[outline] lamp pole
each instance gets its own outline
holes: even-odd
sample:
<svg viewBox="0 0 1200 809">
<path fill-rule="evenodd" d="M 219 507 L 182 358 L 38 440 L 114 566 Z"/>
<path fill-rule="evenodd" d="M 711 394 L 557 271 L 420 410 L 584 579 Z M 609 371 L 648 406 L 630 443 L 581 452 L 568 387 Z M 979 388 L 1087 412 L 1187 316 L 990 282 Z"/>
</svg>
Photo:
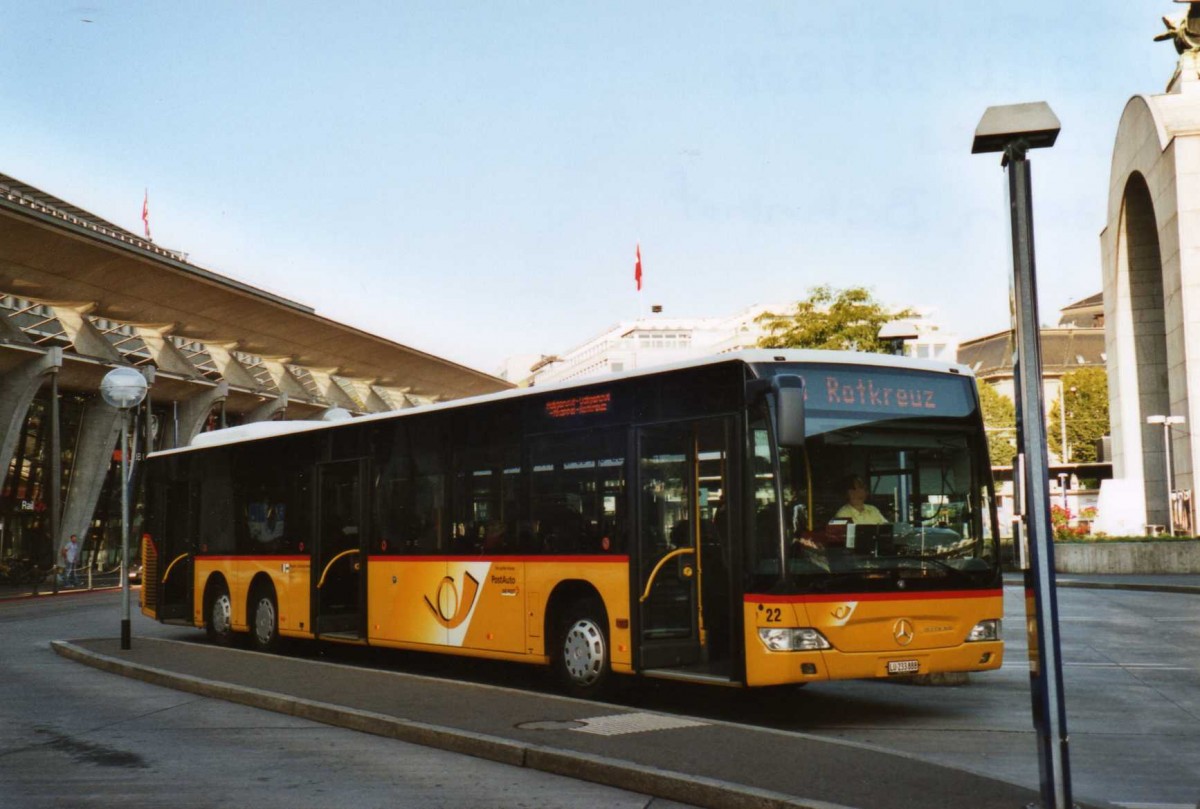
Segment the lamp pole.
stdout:
<svg viewBox="0 0 1200 809">
<path fill-rule="evenodd" d="M 1069 455 L 1067 433 L 1066 387 L 1060 378 L 1060 410 L 1061 452 L 1061 461 L 1064 465 L 1069 463 Z"/>
<path fill-rule="evenodd" d="M 145 377 L 138 371 L 130 367 L 124 366 L 115 368 L 106 375 L 101 383 L 101 395 L 106 403 L 120 411 L 121 423 L 120 441 L 121 449 L 121 467 L 120 471 L 122 560 L 121 568 L 122 612 L 120 631 L 120 648 L 128 651 L 131 647 L 131 619 L 129 573 L 129 544 L 128 419 L 130 409 L 140 404 L 146 394 L 147 384 Z"/>
<path fill-rule="evenodd" d="M 1070 783 L 1068 742 L 1054 573 L 1054 551 L 1050 516 L 1049 469 L 1035 273 L 1030 166 L 1027 156 L 1028 149 L 1052 147 L 1060 130 L 1060 123 L 1046 102 L 988 107 L 976 129 L 972 153 L 1001 152 L 1008 177 L 1013 257 L 1012 299 L 1016 342 L 1017 415 L 1025 485 L 1024 516 L 1030 548 L 1030 565 L 1025 574 L 1026 593 L 1033 593 L 1032 614 L 1027 614 L 1027 639 L 1029 647 L 1032 713 L 1037 739 L 1042 809 L 1069 809 L 1073 806 Z"/>
<path fill-rule="evenodd" d="M 1168 527 L 1171 535 L 1175 535 L 1175 518 L 1173 506 L 1174 487 L 1173 482 L 1173 468 L 1171 452 L 1171 442 L 1170 429 L 1171 425 L 1186 423 L 1186 418 L 1182 416 L 1162 415 L 1154 415 L 1147 417 L 1147 424 L 1162 424 L 1164 437 L 1166 499 L 1168 515 Z"/>
</svg>

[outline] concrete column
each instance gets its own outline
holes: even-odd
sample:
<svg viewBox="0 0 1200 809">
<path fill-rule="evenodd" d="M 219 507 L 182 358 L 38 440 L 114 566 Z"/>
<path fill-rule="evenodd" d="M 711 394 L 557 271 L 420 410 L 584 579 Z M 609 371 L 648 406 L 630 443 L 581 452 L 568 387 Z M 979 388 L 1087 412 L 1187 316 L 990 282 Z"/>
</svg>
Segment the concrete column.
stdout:
<svg viewBox="0 0 1200 809">
<path fill-rule="evenodd" d="M 13 322 L 10 316 L 0 311 L 0 343 L 9 343 L 25 345 L 32 345 L 32 340 L 21 331 Z"/>
<path fill-rule="evenodd" d="M 173 329 L 174 325 L 136 325 L 135 329 L 151 353 L 155 366 L 164 371 L 193 379 L 200 379 L 204 376 L 196 367 L 194 363 L 183 354 L 168 337 L 169 332 Z"/>
<path fill-rule="evenodd" d="M 288 369 L 285 365 L 291 361 L 291 357 L 263 357 L 263 365 L 267 370 L 276 386 L 281 393 L 288 395 L 290 399 L 307 403 L 311 398 L 310 394 Z"/>
<path fill-rule="evenodd" d="M 121 354 L 104 335 L 86 318 L 86 314 L 96 307 L 94 303 L 86 304 L 47 304 L 58 320 L 78 354 L 120 364 L 125 362 Z"/>
<path fill-rule="evenodd" d="M 246 423 L 269 421 L 278 413 L 286 410 L 288 403 L 288 398 L 287 394 L 281 394 L 279 397 L 268 400 L 256 408 L 248 414 L 245 419 Z"/>
<path fill-rule="evenodd" d="M 86 536 L 101 492 L 112 462 L 120 431 L 120 411 L 107 405 L 97 393 L 88 405 L 85 411 L 71 469 L 68 491 L 60 526 L 60 536 L 55 539 L 55 559 L 65 540 L 74 533 L 83 540 Z"/>
<path fill-rule="evenodd" d="M 1187 423 L 1173 430 L 1172 452 L 1176 476 L 1176 489 L 1192 491 L 1194 499 L 1197 494 L 1197 471 L 1200 467 L 1200 441 L 1191 440 L 1200 425 L 1200 396 L 1191 396 L 1190 392 L 1200 390 L 1200 321 L 1200 239 L 1195 231 L 1200 224 L 1200 182 L 1196 182 L 1195 170 L 1200 170 L 1200 137 L 1180 135 L 1174 141 L 1176 165 L 1189 173 L 1181 173 L 1168 193 L 1174 192 L 1177 203 L 1178 226 L 1170 229 L 1169 236 L 1163 239 L 1164 266 L 1178 266 L 1179 294 L 1177 308 L 1173 299 L 1168 299 L 1168 317 L 1178 317 L 1177 332 L 1168 333 L 1168 345 L 1176 351 L 1171 372 L 1171 414 L 1186 416 Z M 1166 241 L 1169 237 L 1174 243 L 1174 256 Z"/>
<path fill-rule="evenodd" d="M 58 372 L 62 366 L 63 356 L 61 348 L 55 347 L 43 353 L 39 352 L 12 370 L 0 376 L 0 486 L 5 481 L 21 432 L 21 428 L 31 403 L 43 383 L 50 375 Z"/>
<path fill-rule="evenodd" d="M 399 410 L 409 406 L 405 394 L 410 389 L 406 388 L 392 388 L 376 385 L 371 385 L 371 391 L 373 396 L 379 399 L 386 404 L 389 411 Z"/>
<path fill-rule="evenodd" d="M 372 384 L 364 380 L 339 378 L 344 389 L 348 386 L 353 390 L 355 399 L 362 403 L 362 409 L 369 413 L 377 413 L 388 412 L 396 409 L 385 396 L 375 389 Z"/>
<path fill-rule="evenodd" d="M 368 386 L 369 394 L 367 400 L 368 408 L 373 412 L 385 412 L 394 411 L 400 409 L 400 405 L 396 402 L 386 389 L 373 385 Z"/>
<path fill-rule="evenodd" d="M 177 443 L 173 441 L 173 431 L 169 431 L 163 443 L 162 450 L 188 446 L 193 438 L 200 432 L 213 407 L 227 398 L 229 387 L 227 382 L 222 381 L 215 386 L 199 393 L 187 400 L 178 403 L 179 434 Z"/>
<path fill-rule="evenodd" d="M 232 355 L 232 351 L 237 347 L 237 341 L 218 343 L 206 342 L 206 346 L 209 354 L 222 378 L 232 385 L 238 387 L 257 391 L 262 390 L 263 386 L 245 366 Z"/>
<path fill-rule="evenodd" d="M 316 383 L 321 396 L 332 406 L 344 408 L 356 412 L 362 412 L 366 409 L 363 404 L 351 396 L 333 376 L 335 368 L 323 369 L 315 369 L 309 368 L 308 371 Z"/>
</svg>

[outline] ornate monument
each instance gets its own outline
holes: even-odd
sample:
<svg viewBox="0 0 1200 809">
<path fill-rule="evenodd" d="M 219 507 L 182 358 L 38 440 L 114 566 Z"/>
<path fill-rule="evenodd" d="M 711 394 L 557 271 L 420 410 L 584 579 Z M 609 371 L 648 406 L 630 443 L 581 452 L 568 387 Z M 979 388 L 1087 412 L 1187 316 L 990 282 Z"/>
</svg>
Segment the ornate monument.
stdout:
<svg viewBox="0 0 1200 809">
<path fill-rule="evenodd" d="M 1172 526 L 1171 504 L 1175 505 L 1175 524 L 1194 529 L 1190 504 L 1196 484 L 1194 470 L 1200 468 L 1200 441 L 1192 442 L 1192 431 L 1200 428 L 1200 2 L 1190 2 L 1186 17 L 1176 22 L 1163 18 L 1168 30 L 1154 39 L 1173 41 L 1181 58 L 1164 94 L 1134 96 L 1126 105 L 1116 136 L 1111 167 L 1107 225 L 1101 234 L 1107 355 L 1110 390 L 1114 477 L 1102 487 L 1099 529 L 1111 534 L 1142 534 L 1146 525 Z M 1173 463 L 1175 497 L 1168 498 L 1167 440 Z M 1183 417 L 1183 423 L 1163 429 L 1163 417 Z"/>
<path fill-rule="evenodd" d="M 1182 54 L 1186 52 L 1200 50 L 1200 2 L 1192 2 L 1192 0 L 1176 0 L 1176 2 L 1188 2 L 1189 6 L 1187 15 L 1178 21 L 1173 21 L 1169 18 L 1164 16 L 1162 20 L 1168 31 L 1155 37 L 1155 41 L 1173 40 L 1178 53 Z"/>
</svg>

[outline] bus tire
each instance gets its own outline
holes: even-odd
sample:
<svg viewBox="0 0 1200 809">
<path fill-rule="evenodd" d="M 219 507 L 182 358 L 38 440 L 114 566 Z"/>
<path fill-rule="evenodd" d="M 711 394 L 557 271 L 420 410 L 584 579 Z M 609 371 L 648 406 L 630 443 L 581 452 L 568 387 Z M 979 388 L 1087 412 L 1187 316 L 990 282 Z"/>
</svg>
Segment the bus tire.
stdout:
<svg viewBox="0 0 1200 809">
<path fill-rule="evenodd" d="M 234 639 L 232 627 L 232 604 L 228 588 L 223 581 L 219 581 L 213 585 L 204 614 L 206 619 L 205 625 L 207 636 L 212 643 L 221 646 L 232 646 Z"/>
<path fill-rule="evenodd" d="M 607 624 L 602 606 L 592 598 L 571 603 L 562 614 L 555 640 L 553 663 L 557 677 L 565 690 L 574 696 L 594 699 L 605 691 L 611 678 L 611 660 Z"/>
<path fill-rule="evenodd" d="M 269 586 L 261 586 L 255 592 L 252 619 L 252 641 L 255 649 L 264 652 L 275 652 L 279 650 L 281 641 L 278 629 L 278 612 L 277 601 L 273 589 Z"/>
</svg>

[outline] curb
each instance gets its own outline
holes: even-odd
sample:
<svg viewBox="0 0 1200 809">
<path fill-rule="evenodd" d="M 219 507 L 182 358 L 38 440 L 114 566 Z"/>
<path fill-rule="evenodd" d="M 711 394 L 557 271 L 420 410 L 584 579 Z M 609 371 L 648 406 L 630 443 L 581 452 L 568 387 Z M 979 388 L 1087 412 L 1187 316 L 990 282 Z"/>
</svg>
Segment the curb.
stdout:
<svg viewBox="0 0 1200 809">
<path fill-rule="evenodd" d="M 1153 592 L 1200 595 L 1200 585 L 1193 585 L 1162 583 L 1113 582 L 1082 579 L 1061 578 L 1072 574 L 1056 573 L 1055 583 L 1058 588 L 1111 590 L 1124 590 L 1146 592 Z M 1023 581 L 1019 578 L 1013 578 L 1005 577 L 1003 585 L 1017 587 L 1023 586 Z"/>
<path fill-rule="evenodd" d="M 271 711 L 329 725 L 502 763 L 582 780 L 709 809 L 853 809 L 842 805 L 807 799 L 603 757 L 560 750 L 348 708 L 180 674 L 93 652 L 66 641 L 51 641 L 51 648 L 61 657 L 108 672 L 181 691 Z"/>
<path fill-rule="evenodd" d="M 27 600 L 38 598 L 82 595 L 120 591 L 120 585 L 103 587 L 95 587 L 91 589 L 79 588 L 61 589 L 56 593 L 49 589 L 35 593 L 31 591 L 27 591 L 9 595 L 0 596 L 0 603 Z"/>
<path fill-rule="evenodd" d="M 1103 582 L 1061 579 L 1056 582 L 1058 587 L 1066 588 L 1134 591 L 1200 595 L 1200 586 L 1188 585 Z"/>
</svg>

